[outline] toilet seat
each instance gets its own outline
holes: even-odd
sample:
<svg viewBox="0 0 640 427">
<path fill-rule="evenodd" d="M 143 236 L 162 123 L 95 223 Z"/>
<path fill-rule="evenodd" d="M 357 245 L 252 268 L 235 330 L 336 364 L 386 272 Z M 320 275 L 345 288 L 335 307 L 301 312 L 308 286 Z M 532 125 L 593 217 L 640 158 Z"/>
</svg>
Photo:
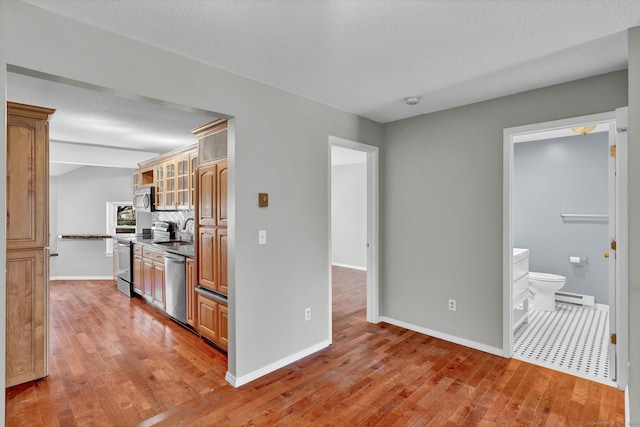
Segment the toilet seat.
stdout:
<svg viewBox="0 0 640 427">
<path fill-rule="evenodd" d="M 547 282 L 564 282 L 567 277 L 551 273 L 533 272 L 529 272 L 529 279 L 532 280 Z"/>
</svg>

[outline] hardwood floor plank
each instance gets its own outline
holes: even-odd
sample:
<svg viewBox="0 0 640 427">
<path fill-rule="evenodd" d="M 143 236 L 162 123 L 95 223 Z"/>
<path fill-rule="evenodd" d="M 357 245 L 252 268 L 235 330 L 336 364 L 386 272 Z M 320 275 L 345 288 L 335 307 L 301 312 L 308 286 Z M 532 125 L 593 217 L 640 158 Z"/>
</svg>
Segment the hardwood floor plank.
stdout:
<svg viewBox="0 0 640 427">
<path fill-rule="evenodd" d="M 334 267 L 333 345 L 235 390 L 224 379 L 227 368 L 226 356 L 138 298 L 129 299 L 120 294 L 112 281 L 58 281 L 51 284 L 50 376 L 40 381 L 8 388 L 6 394 L 7 426 L 193 426 L 241 426 L 248 425 L 281 426 L 524 426 L 572 426 L 600 422 L 622 423 L 624 419 L 624 393 L 608 386 L 584 380 L 519 361 L 506 359 L 384 323 L 375 325 L 366 323 L 366 272 Z"/>
</svg>

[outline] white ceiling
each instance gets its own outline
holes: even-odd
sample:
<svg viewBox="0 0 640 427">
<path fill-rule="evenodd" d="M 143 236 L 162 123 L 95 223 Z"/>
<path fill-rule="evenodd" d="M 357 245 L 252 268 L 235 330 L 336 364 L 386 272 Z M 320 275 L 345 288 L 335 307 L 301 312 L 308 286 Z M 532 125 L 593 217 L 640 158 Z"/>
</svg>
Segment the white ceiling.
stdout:
<svg viewBox="0 0 640 427">
<path fill-rule="evenodd" d="M 291 92 L 383 123 L 628 67 L 626 29 L 640 25 L 640 0 L 369 0 L 134 0 L 23 0 L 27 2 Z M 78 88 L 49 81 L 32 82 L 10 72 L 8 84 L 9 99 L 57 108 L 51 139 L 68 142 L 103 145 L 156 152 L 179 146 L 175 129 L 187 130 L 211 119 L 201 112 L 185 112 L 177 122 L 167 122 L 175 113 L 157 113 L 158 104 L 127 100 L 103 93 L 79 94 Z M 403 99 L 410 96 L 420 97 L 420 104 L 408 107 Z"/>
<path fill-rule="evenodd" d="M 338 166 L 355 164 L 366 163 L 367 159 L 367 153 L 363 151 L 336 146 L 331 146 L 331 166 Z"/>
</svg>

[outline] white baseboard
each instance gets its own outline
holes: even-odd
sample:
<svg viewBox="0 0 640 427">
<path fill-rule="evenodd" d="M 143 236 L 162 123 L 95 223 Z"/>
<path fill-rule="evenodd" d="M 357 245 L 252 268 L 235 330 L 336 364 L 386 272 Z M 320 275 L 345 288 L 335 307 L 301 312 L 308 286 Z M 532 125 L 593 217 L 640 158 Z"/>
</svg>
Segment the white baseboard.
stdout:
<svg viewBox="0 0 640 427">
<path fill-rule="evenodd" d="M 315 345 L 289 356 L 279 360 L 264 367 L 237 378 L 229 372 L 226 373 L 225 378 L 226 381 L 236 388 L 246 384 L 285 366 L 295 362 L 327 347 L 331 344 L 329 340 L 326 340 Z"/>
<path fill-rule="evenodd" d="M 451 342 L 498 356 L 505 357 L 503 349 L 491 346 L 455 336 L 432 330 L 384 316 L 380 316 L 379 320 L 388 323 L 407 329 L 447 341 Z"/>
<path fill-rule="evenodd" d="M 50 281 L 57 280 L 115 280 L 112 276 L 51 276 L 49 279 Z"/>
<path fill-rule="evenodd" d="M 367 268 L 365 267 L 352 265 L 339 263 L 332 263 L 333 266 L 341 267 L 346 268 L 364 271 L 367 271 Z"/>
</svg>

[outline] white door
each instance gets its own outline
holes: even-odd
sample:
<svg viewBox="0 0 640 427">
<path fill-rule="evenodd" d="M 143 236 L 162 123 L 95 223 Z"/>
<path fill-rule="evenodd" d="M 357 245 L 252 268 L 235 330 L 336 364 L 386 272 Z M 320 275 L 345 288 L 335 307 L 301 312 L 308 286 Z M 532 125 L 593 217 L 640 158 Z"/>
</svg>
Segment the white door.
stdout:
<svg viewBox="0 0 640 427">
<path fill-rule="evenodd" d="M 609 256 L 610 267 L 609 271 L 610 281 L 609 321 L 610 329 L 609 357 L 610 361 L 609 371 L 611 380 L 616 381 L 619 389 L 625 389 L 628 379 L 628 289 L 628 181 L 627 168 L 628 138 L 627 134 L 628 108 L 624 107 L 616 110 L 616 121 L 610 132 L 610 146 L 616 147 L 611 150 L 610 161 L 609 234 L 610 239 Z"/>
<path fill-rule="evenodd" d="M 616 278 L 617 242 L 616 212 L 617 162 L 616 127 L 615 123 L 611 123 L 609 133 L 609 204 L 608 208 L 609 218 L 608 241 L 606 249 L 605 247 L 604 257 L 608 259 L 609 265 L 609 331 L 610 335 L 609 340 L 609 377 L 612 381 L 616 381 L 617 377 L 617 359 L 616 355 L 617 351 L 616 340 L 616 306 L 617 282 Z"/>
</svg>

